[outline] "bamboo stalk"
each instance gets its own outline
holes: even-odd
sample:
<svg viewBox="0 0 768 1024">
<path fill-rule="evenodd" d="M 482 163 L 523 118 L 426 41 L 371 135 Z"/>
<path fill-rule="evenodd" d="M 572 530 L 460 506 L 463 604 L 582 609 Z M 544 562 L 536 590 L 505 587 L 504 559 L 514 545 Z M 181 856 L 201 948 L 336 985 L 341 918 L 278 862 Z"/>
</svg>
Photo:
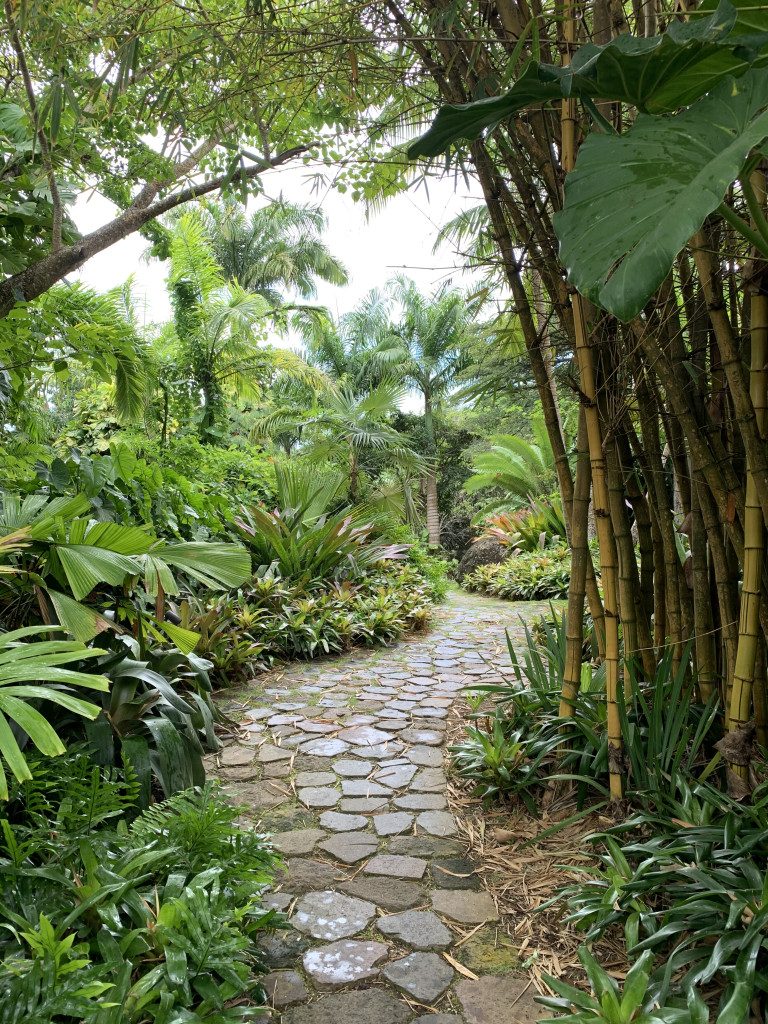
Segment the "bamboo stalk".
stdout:
<svg viewBox="0 0 768 1024">
<path fill-rule="evenodd" d="M 569 583 L 566 628 L 566 651 L 563 682 L 559 713 L 562 718 L 573 715 L 575 702 L 580 690 L 583 641 L 583 628 L 587 567 L 591 560 L 588 544 L 588 519 L 591 478 L 586 422 L 584 411 L 579 408 L 577 439 L 577 459 L 572 506 L 571 537 L 571 573 Z"/>
<path fill-rule="evenodd" d="M 588 333 L 583 298 L 575 291 L 572 297 L 577 358 L 592 474 L 593 503 L 599 545 L 605 621 L 607 729 L 609 756 L 609 787 L 612 800 L 621 800 L 623 796 L 623 744 L 617 699 L 620 675 L 619 625 L 617 601 L 617 570 L 615 546 L 612 534 L 602 435 L 598 408 L 593 354 Z M 567 173 L 574 168 L 575 156 L 576 103 L 573 98 L 562 101 L 562 168 Z M 566 42 L 563 54 L 563 65 L 568 65 L 576 38 L 576 25 L 573 6 L 568 5 L 564 13 L 564 35 Z"/>
<path fill-rule="evenodd" d="M 733 730 L 749 721 L 752 711 L 753 685 L 758 644 L 760 639 L 760 605 L 764 547 L 764 519 L 758 491 L 759 485 L 755 465 L 748 448 L 744 532 L 744 554 L 742 588 L 738 643 L 731 696 L 729 729 Z M 758 267 L 750 287 L 752 291 L 750 306 L 750 397 L 754 410 L 757 429 L 764 439 L 768 414 L 768 297 L 763 282 L 763 267 Z M 753 176 L 752 186 L 761 204 L 765 201 L 765 173 L 757 170 Z M 748 766 L 733 766 L 738 774 L 746 778 Z M 755 254 L 754 263 L 760 258 Z"/>
</svg>

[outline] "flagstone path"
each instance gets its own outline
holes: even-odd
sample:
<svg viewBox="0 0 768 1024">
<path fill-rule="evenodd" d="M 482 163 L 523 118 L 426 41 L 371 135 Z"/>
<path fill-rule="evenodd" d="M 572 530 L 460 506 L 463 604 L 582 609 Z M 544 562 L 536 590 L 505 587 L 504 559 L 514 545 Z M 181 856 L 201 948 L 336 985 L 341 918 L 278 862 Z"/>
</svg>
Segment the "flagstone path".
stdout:
<svg viewBox="0 0 768 1024">
<path fill-rule="evenodd" d="M 286 912 L 292 925 L 262 940 L 262 950 L 272 972 L 264 979 L 275 1024 L 528 1024 L 546 1013 L 534 1003 L 528 978 L 506 967 L 498 912 L 467 854 L 446 798 L 448 764 L 444 743 L 449 716 L 459 715 L 461 690 L 475 681 L 500 682 L 512 676 L 504 629 L 519 643 L 523 635 L 521 616 L 528 620 L 548 610 L 548 603 L 509 603 L 455 591 L 436 613 L 431 630 L 393 646 L 290 665 L 259 677 L 237 692 L 227 691 L 225 709 L 240 720 L 240 734 L 212 759 L 209 770 L 248 811 L 244 825 L 272 833 L 287 867 L 264 902 Z"/>
</svg>

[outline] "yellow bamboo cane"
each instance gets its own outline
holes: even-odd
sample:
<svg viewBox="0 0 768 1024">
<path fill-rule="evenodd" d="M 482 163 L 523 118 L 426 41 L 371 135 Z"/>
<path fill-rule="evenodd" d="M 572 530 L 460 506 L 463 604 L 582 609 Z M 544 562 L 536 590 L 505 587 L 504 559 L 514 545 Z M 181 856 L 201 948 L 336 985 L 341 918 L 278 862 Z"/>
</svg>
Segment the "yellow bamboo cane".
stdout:
<svg viewBox="0 0 768 1024">
<path fill-rule="evenodd" d="M 577 356 L 592 475 L 593 503 L 599 545 L 605 621 L 607 723 L 610 796 L 615 801 L 623 798 L 623 745 L 617 698 L 620 677 L 619 664 L 619 625 L 617 595 L 617 561 L 609 511 L 610 507 L 597 398 L 593 356 L 582 297 L 575 292 L 572 297 Z M 563 170 L 567 173 L 574 168 L 575 157 L 576 104 L 574 98 L 562 101 L 561 122 L 562 136 L 561 157 Z M 563 65 L 568 66 L 576 39 L 576 25 L 573 6 L 565 7 Z"/>
<path fill-rule="evenodd" d="M 752 711 L 753 684 L 760 629 L 759 625 L 761 580 L 764 554 L 764 521 L 751 464 L 748 468 L 745 501 L 743 577 L 738 640 L 730 707 L 729 730 L 733 730 L 749 721 Z M 752 288 L 750 307 L 750 393 L 759 432 L 764 438 L 768 417 L 768 372 L 765 365 L 768 360 L 768 296 L 763 285 L 762 269 L 758 265 Z M 751 184 L 760 205 L 765 205 L 765 173 L 758 171 L 752 176 Z M 748 770 L 747 766 L 733 766 L 736 773 L 745 778 Z"/>
</svg>

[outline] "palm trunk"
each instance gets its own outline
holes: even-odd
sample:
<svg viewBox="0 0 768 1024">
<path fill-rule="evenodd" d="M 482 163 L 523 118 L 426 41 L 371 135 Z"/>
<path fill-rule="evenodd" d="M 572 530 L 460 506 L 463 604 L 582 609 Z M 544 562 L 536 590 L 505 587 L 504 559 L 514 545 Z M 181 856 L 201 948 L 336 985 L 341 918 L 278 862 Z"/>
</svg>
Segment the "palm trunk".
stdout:
<svg viewBox="0 0 768 1024">
<path fill-rule="evenodd" d="M 428 544 L 430 548 L 440 548 L 440 528 L 438 508 L 437 479 L 437 469 L 431 466 L 426 472 L 426 510 L 428 537 Z"/>
</svg>

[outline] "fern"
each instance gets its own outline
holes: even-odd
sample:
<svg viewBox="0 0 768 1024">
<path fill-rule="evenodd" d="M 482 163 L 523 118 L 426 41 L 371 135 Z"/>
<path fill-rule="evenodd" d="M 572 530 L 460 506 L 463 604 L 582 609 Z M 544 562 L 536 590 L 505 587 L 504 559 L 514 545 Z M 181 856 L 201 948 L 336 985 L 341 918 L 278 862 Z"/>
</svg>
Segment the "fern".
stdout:
<svg viewBox="0 0 768 1024">
<path fill-rule="evenodd" d="M 207 782 L 204 787 L 179 793 L 160 804 L 149 808 L 133 822 L 128 831 L 128 840 L 132 845 L 143 846 L 155 841 L 161 843 L 176 864 L 194 875 L 215 865 L 222 869 L 222 884 L 247 888 L 252 895 L 267 883 L 276 862 L 276 857 L 265 837 L 252 831 L 246 832 L 237 828 L 236 819 L 243 809 L 229 804 L 213 783 Z"/>
</svg>

